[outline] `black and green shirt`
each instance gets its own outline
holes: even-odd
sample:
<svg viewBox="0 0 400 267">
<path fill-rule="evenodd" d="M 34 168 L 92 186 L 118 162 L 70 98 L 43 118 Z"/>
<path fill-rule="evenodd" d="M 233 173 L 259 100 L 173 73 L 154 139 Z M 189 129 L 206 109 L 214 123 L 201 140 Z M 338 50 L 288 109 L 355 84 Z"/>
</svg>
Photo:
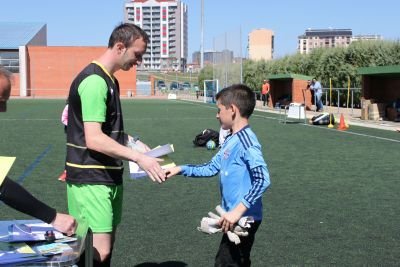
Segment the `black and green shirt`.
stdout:
<svg viewBox="0 0 400 267">
<path fill-rule="evenodd" d="M 66 162 L 67 178 L 67 183 L 82 184 L 92 184 L 117 185 L 122 183 L 123 165 L 122 161 L 89 149 L 86 146 L 83 122 L 98 122 L 102 124 L 102 129 L 103 133 L 124 146 L 126 139 L 124 131 L 118 81 L 112 76 L 107 71 L 102 65 L 96 62 L 92 62 L 79 74 L 72 83 L 70 90 L 69 97 L 68 125 L 67 132 L 67 158 Z"/>
</svg>

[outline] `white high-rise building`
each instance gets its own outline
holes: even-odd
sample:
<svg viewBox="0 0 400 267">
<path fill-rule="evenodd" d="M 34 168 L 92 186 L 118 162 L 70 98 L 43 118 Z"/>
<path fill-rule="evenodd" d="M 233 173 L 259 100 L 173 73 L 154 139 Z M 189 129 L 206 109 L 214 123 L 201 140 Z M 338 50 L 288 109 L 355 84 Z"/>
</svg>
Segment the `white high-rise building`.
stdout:
<svg viewBox="0 0 400 267">
<path fill-rule="evenodd" d="M 366 35 L 355 35 L 352 37 L 352 41 L 376 41 L 383 40 L 383 37 L 381 35 L 375 34 L 368 34 Z"/>
<path fill-rule="evenodd" d="M 146 54 L 144 55 L 142 65 L 138 68 L 149 70 L 170 70 L 185 71 L 188 55 L 188 23 L 187 14 L 188 8 L 186 4 L 178 0 L 130 0 L 125 3 L 124 18 L 124 22 L 133 23 L 139 26 L 149 35 L 150 39 Z"/>
<path fill-rule="evenodd" d="M 341 29 L 329 28 L 327 29 L 307 29 L 304 34 L 298 37 L 298 52 L 302 54 L 306 54 L 310 53 L 314 49 L 323 47 L 327 48 L 340 47 L 348 47 L 352 40 L 352 29 Z"/>
</svg>

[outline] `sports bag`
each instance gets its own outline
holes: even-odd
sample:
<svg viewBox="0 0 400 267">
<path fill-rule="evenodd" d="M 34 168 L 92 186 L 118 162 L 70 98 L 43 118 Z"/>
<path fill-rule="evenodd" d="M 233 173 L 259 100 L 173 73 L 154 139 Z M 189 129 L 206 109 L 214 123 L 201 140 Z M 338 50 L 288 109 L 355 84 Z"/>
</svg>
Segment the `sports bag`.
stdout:
<svg viewBox="0 0 400 267">
<path fill-rule="evenodd" d="M 317 116 L 312 117 L 311 122 L 314 125 L 329 125 L 330 123 L 335 124 L 334 115 L 331 113 L 323 113 Z"/>
<path fill-rule="evenodd" d="M 197 134 L 193 142 L 195 146 L 205 146 L 206 144 L 209 140 L 213 140 L 216 144 L 217 147 L 219 144 L 219 132 L 216 131 L 212 129 L 206 129 L 201 132 L 202 133 Z"/>
</svg>

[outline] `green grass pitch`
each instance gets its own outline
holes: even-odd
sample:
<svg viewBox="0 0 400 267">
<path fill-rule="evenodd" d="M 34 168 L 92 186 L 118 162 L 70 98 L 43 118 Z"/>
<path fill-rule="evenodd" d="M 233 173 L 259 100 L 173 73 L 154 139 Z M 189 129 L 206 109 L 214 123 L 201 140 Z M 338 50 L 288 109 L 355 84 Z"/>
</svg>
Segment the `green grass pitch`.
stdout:
<svg viewBox="0 0 400 267">
<path fill-rule="evenodd" d="M 264 220 L 257 234 L 252 254 L 253 266 L 394 266 L 400 263 L 400 233 L 399 229 L 400 213 L 400 133 L 351 126 L 347 132 L 331 130 L 324 126 L 314 127 L 296 123 L 283 124 L 278 122 L 278 116 L 269 113 L 255 112 L 250 121 L 251 126 L 259 138 L 270 173 L 272 185 L 264 196 Z M 217 177 L 206 179 L 195 179 L 178 176 L 160 185 L 152 182 L 148 179 L 131 180 L 125 169 L 123 220 L 118 230 L 112 262 L 113 266 L 212 266 L 220 239 L 220 235 L 205 235 L 196 230 L 201 218 L 216 206 L 220 201 Z M 64 106 L 64 100 L 11 100 L 8 104 L 8 113 L 0 113 L 0 154 L 6 156 L 16 156 L 17 160 L 10 173 L 12 178 L 19 181 L 36 196 L 61 211 L 67 211 L 65 185 L 56 179 L 63 169 L 65 157 L 65 135 L 59 118 Z M 206 128 L 219 129 L 219 124 L 215 117 L 216 109 L 214 105 L 171 100 L 122 100 L 126 132 L 140 135 L 142 141 L 152 146 L 168 143 L 174 144 L 175 152 L 170 157 L 178 164 L 207 162 L 216 151 L 193 147 L 192 141 L 196 134 Z M 0 210 L 0 219 L 22 219 L 30 218 L 3 205 Z"/>
</svg>

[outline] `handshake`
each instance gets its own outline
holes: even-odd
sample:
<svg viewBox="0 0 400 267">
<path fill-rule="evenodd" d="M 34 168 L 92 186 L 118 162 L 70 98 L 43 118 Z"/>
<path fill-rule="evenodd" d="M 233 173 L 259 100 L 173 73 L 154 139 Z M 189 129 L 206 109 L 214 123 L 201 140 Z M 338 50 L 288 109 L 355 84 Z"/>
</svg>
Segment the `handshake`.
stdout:
<svg viewBox="0 0 400 267">
<path fill-rule="evenodd" d="M 209 212 L 208 215 L 210 217 L 203 217 L 199 227 L 197 227 L 198 230 L 205 233 L 212 234 L 223 231 L 218 223 L 221 217 L 225 212 L 219 204 L 216 208 L 216 210 L 219 215 L 214 214 L 213 212 Z M 227 235 L 230 241 L 236 244 L 240 244 L 240 236 L 245 237 L 249 235 L 247 230 L 251 227 L 250 223 L 254 223 L 254 219 L 250 216 L 245 216 L 247 217 L 242 217 L 234 227 L 233 230 L 227 232 Z"/>
</svg>

